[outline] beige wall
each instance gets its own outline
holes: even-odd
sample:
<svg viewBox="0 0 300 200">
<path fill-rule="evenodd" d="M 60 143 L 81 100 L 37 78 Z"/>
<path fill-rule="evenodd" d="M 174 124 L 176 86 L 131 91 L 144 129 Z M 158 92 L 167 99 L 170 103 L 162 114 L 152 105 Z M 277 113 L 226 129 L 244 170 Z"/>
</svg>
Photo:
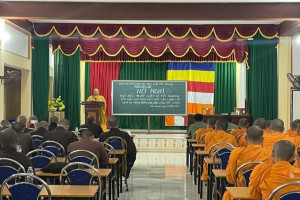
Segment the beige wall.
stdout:
<svg viewBox="0 0 300 200">
<path fill-rule="evenodd" d="M 290 127 L 290 91 L 291 85 L 289 81 L 287 79 L 286 74 L 291 71 L 291 37 L 280 37 L 280 42 L 278 46 L 278 118 L 282 119 L 284 121 L 286 129 Z"/>
</svg>

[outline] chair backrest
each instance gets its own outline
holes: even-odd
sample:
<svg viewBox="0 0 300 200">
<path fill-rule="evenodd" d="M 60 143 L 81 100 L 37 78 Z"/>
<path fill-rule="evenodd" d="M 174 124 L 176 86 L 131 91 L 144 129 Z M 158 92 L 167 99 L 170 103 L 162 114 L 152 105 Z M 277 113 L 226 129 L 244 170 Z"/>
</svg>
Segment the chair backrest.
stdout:
<svg viewBox="0 0 300 200">
<path fill-rule="evenodd" d="M 209 150 L 209 157 L 211 157 L 213 152 L 217 149 L 223 147 L 230 147 L 235 148 L 235 146 L 229 143 L 225 142 L 219 142 L 221 143 L 217 143 L 211 146 L 211 148 Z"/>
<path fill-rule="evenodd" d="M 242 133 L 238 135 L 236 139 L 237 143 L 238 143 L 238 142 L 245 133 Z"/>
<path fill-rule="evenodd" d="M 237 181 L 238 183 L 239 174 L 242 174 L 243 178 L 243 180 L 239 180 L 239 181 L 244 187 L 248 187 L 249 183 L 250 176 L 255 166 L 259 164 L 260 164 L 264 163 L 260 161 L 253 161 L 245 163 L 238 167 L 234 175 L 234 186 L 237 187 L 238 185 Z"/>
<path fill-rule="evenodd" d="M 118 150 L 123 149 L 127 151 L 127 145 L 126 141 L 122 138 L 117 136 L 113 136 L 108 138 L 103 142 L 110 144 L 115 150 Z"/>
<path fill-rule="evenodd" d="M 56 157 L 65 157 L 65 150 L 63 146 L 59 143 L 55 141 L 49 141 L 51 140 L 47 141 L 46 141 L 42 143 L 39 147 L 41 149 L 45 149 L 52 152 Z M 47 154 L 45 155 L 50 157 L 52 155 L 47 155 Z"/>
<path fill-rule="evenodd" d="M 206 134 L 204 134 L 200 137 L 199 142 L 200 140 L 200 144 L 205 144 L 205 138 Z"/>
<path fill-rule="evenodd" d="M 221 160 L 220 167 L 220 169 L 226 169 L 228 163 L 229 157 L 232 151 L 235 147 L 228 146 L 226 147 L 222 147 L 216 150 L 213 156 L 213 168 L 216 168 L 217 165 L 216 164 L 217 158 Z"/>
<path fill-rule="evenodd" d="M 34 168 L 42 168 L 46 166 L 50 163 L 52 159 L 56 162 L 57 162 L 57 158 L 56 157 L 52 152 L 45 149 L 35 149 L 35 150 L 28 152 L 26 156 L 28 156 L 30 158 Z"/>
<path fill-rule="evenodd" d="M 14 174 L 22 173 L 26 173 L 25 168 L 18 162 L 12 159 L 8 158 L 0 158 L 0 184 L 2 184 L 6 178 L 7 178 L 13 175 Z M 12 183 L 11 181 L 10 184 Z"/>
<path fill-rule="evenodd" d="M 9 177 L 9 178 L 5 179 L 1 186 L 0 191 L 0 200 L 2 200 L 2 195 L 4 187 L 7 187 L 12 196 L 12 200 L 29 200 L 38 199 L 38 197 L 42 189 L 45 187 L 48 195 L 48 200 L 51 200 L 51 192 L 47 184 L 47 183 L 37 176 L 25 173 L 19 173 L 21 174 L 16 174 Z M 30 177 L 33 181 L 33 183 L 26 182 L 20 180 L 26 180 L 25 177 Z M 8 183 L 13 182 L 11 181 L 15 181 L 16 183 L 12 185 Z"/>
<path fill-rule="evenodd" d="M 294 186 L 298 186 L 299 189 L 300 181 L 293 181 L 295 182 L 291 182 L 283 184 L 279 186 L 273 190 L 269 197 L 269 200 L 273 200 L 274 196 L 281 200 L 291 200 L 300 199 L 300 191 L 292 191 L 279 195 L 278 191 L 279 192 L 282 188 L 283 189 L 287 187 Z"/>
<path fill-rule="evenodd" d="M 65 159 L 65 162 L 69 161 L 70 162 L 83 162 L 91 165 L 94 164 L 96 168 L 99 168 L 100 164 L 99 165 L 99 160 L 98 158 L 94 153 L 87 150 L 76 150 L 71 152 L 70 152 Z"/>
<path fill-rule="evenodd" d="M 103 142 L 101 142 L 104 146 L 107 154 L 111 157 L 115 158 L 116 157 L 115 150 L 113 146 L 107 143 Z"/>
<path fill-rule="evenodd" d="M 98 199 L 100 200 L 101 198 L 101 182 L 101 178 L 99 173 L 97 169 L 91 165 L 81 162 L 72 162 L 65 166 L 61 171 L 59 178 L 60 183 L 63 185 L 64 184 L 77 185 L 91 185 L 93 184 L 93 180 L 96 179 L 96 183 L 95 184 L 99 185 L 99 192 Z M 66 179 L 63 179 L 64 174 L 66 177 Z"/>
<path fill-rule="evenodd" d="M 215 114 L 215 107 L 210 108 L 212 107 L 202 107 L 201 110 L 202 114 L 207 115 L 211 114 Z"/>
<path fill-rule="evenodd" d="M 37 148 L 38 148 L 42 142 L 43 138 L 42 136 L 38 135 L 33 135 L 31 136 L 32 138 L 36 149 Z"/>
</svg>

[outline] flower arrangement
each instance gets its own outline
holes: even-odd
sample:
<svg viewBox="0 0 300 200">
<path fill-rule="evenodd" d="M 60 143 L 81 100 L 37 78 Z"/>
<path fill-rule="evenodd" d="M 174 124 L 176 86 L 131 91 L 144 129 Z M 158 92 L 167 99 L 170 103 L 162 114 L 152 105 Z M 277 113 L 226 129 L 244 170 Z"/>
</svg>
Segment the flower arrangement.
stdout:
<svg viewBox="0 0 300 200">
<path fill-rule="evenodd" d="M 58 109 L 60 111 L 61 111 L 66 108 L 65 107 L 63 100 L 62 101 L 61 96 L 57 97 L 59 98 L 54 98 L 51 100 L 49 100 L 49 106 L 50 110 L 55 111 Z"/>
</svg>

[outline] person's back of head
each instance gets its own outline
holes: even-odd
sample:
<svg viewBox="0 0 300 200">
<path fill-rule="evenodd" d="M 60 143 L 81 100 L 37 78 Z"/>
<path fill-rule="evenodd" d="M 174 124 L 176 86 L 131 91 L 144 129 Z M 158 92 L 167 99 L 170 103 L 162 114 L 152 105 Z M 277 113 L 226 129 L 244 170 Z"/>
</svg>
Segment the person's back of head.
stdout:
<svg viewBox="0 0 300 200">
<path fill-rule="evenodd" d="M 93 138 L 94 134 L 89 130 L 88 129 L 84 129 L 81 133 L 81 137 L 84 138 Z"/>
<path fill-rule="evenodd" d="M 254 125 L 260 127 L 261 129 L 265 129 L 266 125 L 266 120 L 263 118 L 259 118 L 255 120 Z"/>
<path fill-rule="evenodd" d="M 266 125 L 265 129 L 270 129 L 271 124 L 272 120 L 266 120 Z"/>
<path fill-rule="evenodd" d="M 108 126 L 112 128 L 118 128 L 118 121 L 116 117 L 115 116 L 111 116 L 110 118 L 109 116 L 108 122 Z"/>
<path fill-rule="evenodd" d="M 258 126 L 252 126 L 247 129 L 247 134 L 246 136 L 247 140 L 247 144 L 261 144 L 263 137 L 262 139 L 263 135 L 263 130 Z"/>
<path fill-rule="evenodd" d="M 11 125 L 9 121 L 7 120 L 2 120 L 1 123 L 1 127 L 11 127 Z"/>
<path fill-rule="evenodd" d="M 218 121 L 217 119 L 216 126 L 216 130 L 221 130 L 226 131 L 228 127 L 228 121 L 224 119 L 219 119 Z"/>
<path fill-rule="evenodd" d="M 229 113 L 228 115 L 226 115 L 222 118 L 225 120 L 230 123 L 232 122 L 232 117 Z"/>
<path fill-rule="evenodd" d="M 59 119 L 58 118 L 57 116 L 51 116 L 49 122 L 50 123 L 54 123 L 58 124 Z"/>
<path fill-rule="evenodd" d="M 212 117 L 208 119 L 207 122 L 208 128 L 214 128 L 216 123 L 216 119 Z"/>
<path fill-rule="evenodd" d="M 300 124 L 300 119 L 297 119 L 295 120 L 291 123 L 290 129 L 291 127 L 292 131 L 297 131 L 297 128 Z"/>
<path fill-rule="evenodd" d="M 16 123 L 12 125 L 12 129 L 17 132 L 22 132 L 24 130 L 25 126 L 25 125 L 19 122 Z"/>
<path fill-rule="evenodd" d="M 65 119 L 61 119 L 58 124 L 58 126 L 60 126 L 64 128 L 66 130 L 68 130 L 69 126 L 69 120 Z"/>
<path fill-rule="evenodd" d="M 3 130 L 0 135 L 0 143 L 2 147 L 10 146 L 15 148 L 18 142 L 18 137 L 16 133 L 12 128 L 8 128 L 8 129 Z"/>
<path fill-rule="evenodd" d="M 195 114 L 194 119 L 196 122 L 200 122 L 203 121 L 203 115 L 201 114 Z"/>
<path fill-rule="evenodd" d="M 88 116 L 86 120 L 87 124 L 93 124 L 94 120 L 94 116 Z"/>
<path fill-rule="evenodd" d="M 47 130 L 48 130 L 48 127 L 49 125 L 47 121 L 42 121 L 38 123 L 38 127 L 40 128 L 41 127 Z"/>
<path fill-rule="evenodd" d="M 270 127 L 272 132 L 283 132 L 284 130 L 284 122 L 280 119 L 275 119 L 271 121 Z"/>
<path fill-rule="evenodd" d="M 249 123 L 247 119 L 245 118 L 241 118 L 239 121 L 239 127 L 242 128 L 247 128 L 249 125 Z"/>
<path fill-rule="evenodd" d="M 290 162 L 294 159 L 295 145 L 291 142 L 287 140 L 281 140 L 277 142 L 276 142 L 273 147 L 272 156 L 273 162 L 275 163 L 279 161 L 285 161 Z"/>
<path fill-rule="evenodd" d="M 24 115 L 19 115 L 17 119 L 17 123 L 18 122 L 26 126 L 27 121 L 27 117 Z"/>
</svg>

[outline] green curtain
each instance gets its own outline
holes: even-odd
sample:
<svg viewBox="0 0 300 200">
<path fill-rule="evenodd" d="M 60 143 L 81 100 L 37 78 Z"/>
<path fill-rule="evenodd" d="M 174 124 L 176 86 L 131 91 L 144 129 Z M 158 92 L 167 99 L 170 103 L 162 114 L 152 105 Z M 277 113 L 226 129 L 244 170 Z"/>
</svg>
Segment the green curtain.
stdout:
<svg viewBox="0 0 300 200">
<path fill-rule="evenodd" d="M 236 106 L 236 63 L 234 62 L 216 62 L 215 65 L 215 82 L 214 99 L 215 113 L 217 114 L 226 113 L 230 113 L 234 111 L 234 107 Z"/>
<path fill-rule="evenodd" d="M 85 62 L 85 101 L 90 95 L 90 64 L 89 62 Z"/>
<path fill-rule="evenodd" d="M 61 95 L 62 99 L 66 105 L 65 112 L 65 118 L 70 121 L 70 130 L 73 130 L 80 125 L 80 51 L 77 49 L 76 53 L 70 56 L 65 56 L 59 50 L 55 52 L 54 61 L 54 97 L 57 97 Z"/>
<path fill-rule="evenodd" d="M 46 120 L 47 120 L 48 112 L 48 107 L 49 85 L 49 37 L 39 37 L 35 36 L 34 39 L 34 48 L 32 52 L 33 53 L 32 62 L 32 87 L 33 109 L 33 114 L 37 117 L 39 121 Z"/>
<path fill-rule="evenodd" d="M 260 117 L 271 120 L 278 117 L 278 93 L 277 62 L 277 58 L 276 39 L 264 39 L 259 32 L 252 38 L 254 39 L 248 41 L 249 48 L 250 62 L 250 68 L 247 72 L 247 89 L 248 107 L 249 113 L 253 115 L 253 121 Z"/>
<path fill-rule="evenodd" d="M 167 62 L 163 62 L 159 63 L 155 62 L 125 62 L 127 63 L 122 63 L 119 76 L 119 80 L 166 80 L 166 76 L 167 72 L 168 64 Z M 118 116 L 119 124 L 119 128 L 136 129 L 147 129 L 148 120 L 147 122 L 147 116 Z M 164 116 L 151 116 L 150 121 L 150 129 L 169 129 L 164 126 L 165 122 Z M 175 129 L 179 129 L 176 126 Z M 170 129 L 174 129 L 173 127 Z"/>
</svg>

